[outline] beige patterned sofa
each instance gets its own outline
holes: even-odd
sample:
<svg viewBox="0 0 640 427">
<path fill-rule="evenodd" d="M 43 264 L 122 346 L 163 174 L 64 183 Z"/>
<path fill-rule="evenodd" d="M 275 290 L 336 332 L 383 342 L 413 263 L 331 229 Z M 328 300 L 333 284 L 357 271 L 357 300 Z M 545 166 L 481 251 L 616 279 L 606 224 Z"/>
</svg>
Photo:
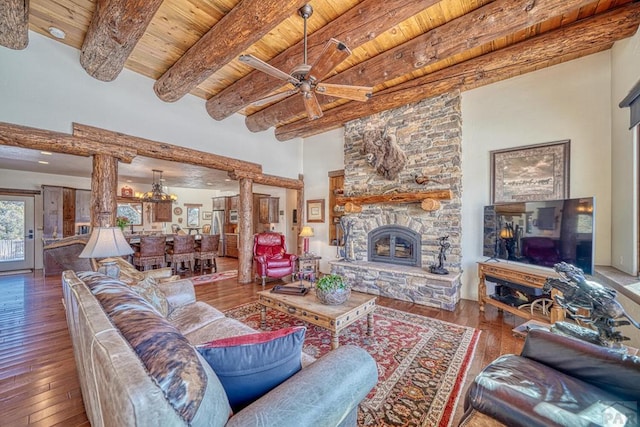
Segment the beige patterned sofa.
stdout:
<svg viewBox="0 0 640 427">
<path fill-rule="evenodd" d="M 223 313 L 205 303 L 196 301 L 193 285 L 189 280 L 158 282 L 144 279 L 137 292 L 129 285 L 96 272 L 74 272 L 69 270 L 62 274 L 66 314 L 87 415 L 93 426 L 278 426 L 337 426 L 356 425 L 357 406 L 377 382 L 377 370 L 375 362 L 367 352 L 357 347 L 344 346 L 315 361 L 309 357 L 303 357 L 303 368 L 283 383 L 233 415 L 225 391 L 214 372 L 192 345 L 212 340 L 257 332 L 238 321 L 225 317 Z M 164 306 L 143 292 L 160 289 Z"/>
</svg>

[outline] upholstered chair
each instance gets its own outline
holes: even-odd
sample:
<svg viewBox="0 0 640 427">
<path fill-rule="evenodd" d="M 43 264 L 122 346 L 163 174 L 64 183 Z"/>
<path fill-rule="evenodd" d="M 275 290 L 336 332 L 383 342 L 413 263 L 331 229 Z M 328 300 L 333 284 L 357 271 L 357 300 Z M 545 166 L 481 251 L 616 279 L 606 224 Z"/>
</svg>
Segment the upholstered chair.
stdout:
<svg viewBox="0 0 640 427">
<path fill-rule="evenodd" d="M 166 251 L 166 259 L 172 268 L 173 274 L 177 273 L 177 266 L 181 263 L 189 262 L 189 270 L 192 271 L 194 266 L 195 246 L 195 235 L 183 235 L 177 234 L 173 236 L 173 241 L 169 248 Z"/>
<path fill-rule="evenodd" d="M 200 273 L 202 274 L 205 267 L 205 263 L 209 263 L 212 272 L 217 272 L 216 258 L 218 254 L 220 235 L 203 234 L 200 240 L 196 242 L 195 252 L 194 256 L 200 267 Z"/>
<path fill-rule="evenodd" d="M 296 255 L 286 253 L 285 236 L 279 233 L 268 232 L 266 233 L 259 233 L 254 235 L 254 246 L 253 250 L 254 260 L 254 267 L 256 276 L 261 278 L 263 288 L 265 285 L 266 278 L 282 278 L 288 275 L 292 275 L 295 270 Z"/>
<path fill-rule="evenodd" d="M 141 236 L 139 247 L 139 251 L 134 252 L 132 256 L 132 264 L 142 270 L 145 271 L 156 266 L 162 268 L 166 266 L 165 257 L 165 244 L 166 246 L 165 236 Z"/>
</svg>

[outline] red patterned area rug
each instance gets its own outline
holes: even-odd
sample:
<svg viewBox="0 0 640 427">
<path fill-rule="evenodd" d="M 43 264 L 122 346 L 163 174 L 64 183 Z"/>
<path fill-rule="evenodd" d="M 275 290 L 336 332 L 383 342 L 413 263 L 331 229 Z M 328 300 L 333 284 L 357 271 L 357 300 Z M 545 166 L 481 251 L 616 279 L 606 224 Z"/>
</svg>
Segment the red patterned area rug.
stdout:
<svg viewBox="0 0 640 427">
<path fill-rule="evenodd" d="M 195 285 L 199 285 L 206 284 L 226 279 L 229 279 L 237 277 L 239 271 L 235 270 L 230 270 L 222 272 L 198 276 L 190 277 L 190 279 Z"/>
<path fill-rule="evenodd" d="M 362 347 L 374 357 L 378 366 L 379 381 L 360 406 L 357 423 L 361 426 L 450 426 L 468 370 L 473 358 L 480 331 L 418 315 L 378 306 L 374 314 L 374 337 L 366 336 L 367 325 L 366 318 L 356 322 L 340 333 L 340 345 L 351 344 Z M 272 330 L 295 325 L 307 325 L 307 331 L 303 351 L 317 358 L 330 351 L 331 341 L 329 331 L 303 322 L 283 313 L 267 309 L 267 329 Z M 260 329 L 260 307 L 258 303 L 250 303 L 226 311 L 226 315 L 240 320 L 254 329 Z"/>
</svg>

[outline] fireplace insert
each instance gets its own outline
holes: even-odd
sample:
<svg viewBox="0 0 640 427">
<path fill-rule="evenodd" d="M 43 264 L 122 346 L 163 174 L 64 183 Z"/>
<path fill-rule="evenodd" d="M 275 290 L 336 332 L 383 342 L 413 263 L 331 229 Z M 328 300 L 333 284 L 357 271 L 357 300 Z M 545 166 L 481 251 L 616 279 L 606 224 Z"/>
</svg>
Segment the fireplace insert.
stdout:
<svg viewBox="0 0 640 427">
<path fill-rule="evenodd" d="M 418 266 L 420 253 L 420 235 L 412 230 L 406 227 L 395 225 L 387 225 L 372 230 L 368 235 L 368 257 L 369 261 L 411 266 Z"/>
</svg>

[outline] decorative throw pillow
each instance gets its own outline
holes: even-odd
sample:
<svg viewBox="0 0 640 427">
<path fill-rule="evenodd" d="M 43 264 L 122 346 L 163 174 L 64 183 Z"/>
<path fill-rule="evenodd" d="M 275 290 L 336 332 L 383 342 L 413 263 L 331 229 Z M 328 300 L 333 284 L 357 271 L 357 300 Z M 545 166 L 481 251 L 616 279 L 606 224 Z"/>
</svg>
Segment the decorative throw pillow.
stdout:
<svg viewBox="0 0 640 427">
<path fill-rule="evenodd" d="M 151 277 L 148 277 L 134 285 L 131 285 L 131 288 L 153 306 L 162 316 L 166 317 L 169 313 L 169 306 L 165 293 L 157 287 L 155 279 Z"/>
<path fill-rule="evenodd" d="M 303 325 L 269 332 L 252 334 L 216 340 L 196 346 L 201 355 L 205 358 L 222 383 L 232 408 L 236 412 L 251 403 L 289 378 L 301 369 L 301 355 L 306 329 Z"/>
</svg>

